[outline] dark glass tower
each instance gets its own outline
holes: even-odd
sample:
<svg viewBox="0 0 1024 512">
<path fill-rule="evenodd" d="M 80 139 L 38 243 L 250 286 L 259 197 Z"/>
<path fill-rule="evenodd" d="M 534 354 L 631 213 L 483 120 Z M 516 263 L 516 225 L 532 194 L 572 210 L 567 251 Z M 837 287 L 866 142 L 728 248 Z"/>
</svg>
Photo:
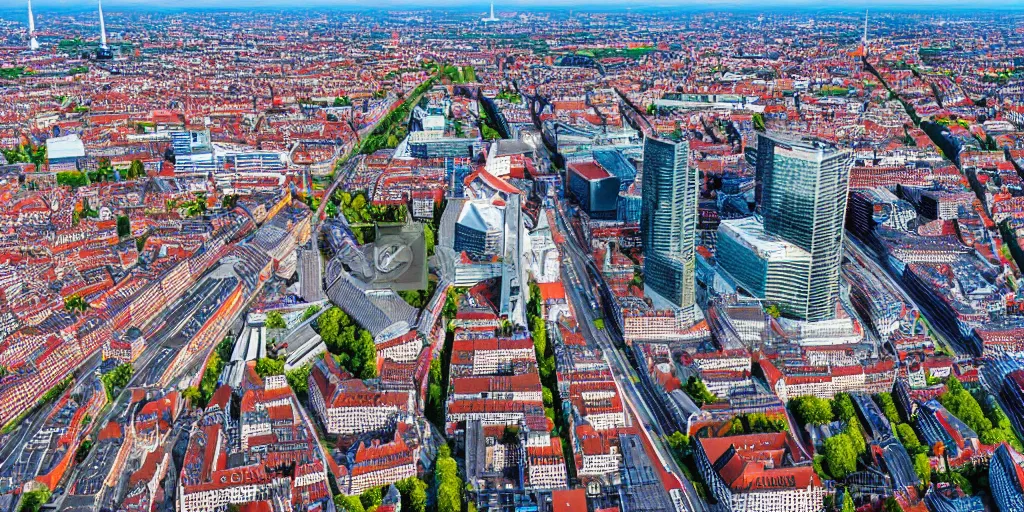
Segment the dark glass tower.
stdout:
<svg viewBox="0 0 1024 512">
<path fill-rule="evenodd" d="M 695 269 L 695 245 L 698 216 L 698 204 L 699 180 L 696 168 L 691 168 L 688 161 L 689 147 L 686 141 L 678 142 L 647 138 L 644 145 L 642 192 L 641 229 L 644 251 L 644 280 L 646 289 L 671 303 L 692 319 L 695 305 L 694 273 Z"/>
<path fill-rule="evenodd" d="M 832 319 L 835 315 L 835 307 L 839 292 L 840 267 L 842 255 L 844 220 L 847 201 L 852 152 L 819 140 L 805 137 L 759 134 L 758 139 L 757 175 L 761 181 L 761 189 L 759 210 L 764 220 L 765 233 L 777 236 L 806 250 L 812 257 L 810 272 L 805 286 L 804 299 L 792 314 L 811 321 Z"/>
</svg>

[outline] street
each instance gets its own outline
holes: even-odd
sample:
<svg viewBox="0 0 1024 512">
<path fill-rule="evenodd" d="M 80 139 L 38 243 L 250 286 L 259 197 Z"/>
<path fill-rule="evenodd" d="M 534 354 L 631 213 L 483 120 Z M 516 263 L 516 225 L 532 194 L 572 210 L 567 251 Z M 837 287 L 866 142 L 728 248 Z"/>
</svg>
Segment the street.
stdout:
<svg viewBox="0 0 1024 512">
<path fill-rule="evenodd" d="M 577 320 L 586 339 L 602 349 L 609 364 L 623 403 L 627 405 L 633 418 L 639 420 L 641 429 L 650 440 L 655 449 L 662 467 L 675 479 L 676 487 L 683 491 L 684 501 L 690 512 L 702 512 L 707 510 L 706 504 L 697 494 L 691 483 L 685 478 L 666 442 L 665 438 L 676 430 L 666 431 L 663 425 L 671 423 L 664 410 L 640 377 L 619 348 L 625 346 L 620 336 L 614 341 L 609 328 L 614 322 L 605 321 L 606 329 L 598 329 L 593 321 L 604 316 L 594 311 L 589 300 L 584 300 L 581 289 L 600 290 L 600 285 L 592 281 L 586 267 L 590 257 L 579 245 L 559 211 L 557 216 L 559 227 L 565 234 L 567 243 L 562 246 L 569 250 L 563 252 L 573 264 L 569 267 L 563 266 L 563 281 L 573 308 L 578 316 Z"/>
</svg>

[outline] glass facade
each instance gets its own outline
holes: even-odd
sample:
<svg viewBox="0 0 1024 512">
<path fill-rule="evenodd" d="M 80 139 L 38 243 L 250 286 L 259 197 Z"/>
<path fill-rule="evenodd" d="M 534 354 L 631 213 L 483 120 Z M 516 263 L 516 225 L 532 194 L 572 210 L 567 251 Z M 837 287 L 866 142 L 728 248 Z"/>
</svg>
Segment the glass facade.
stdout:
<svg viewBox="0 0 1024 512">
<path fill-rule="evenodd" d="M 796 316 L 809 320 L 824 320 L 833 318 L 839 291 L 839 279 L 843 240 L 843 230 L 852 154 L 849 150 L 841 150 L 832 145 L 808 138 L 787 138 L 760 134 L 758 140 L 757 175 L 760 179 L 760 211 L 763 216 L 765 231 L 792 243 L 809 252 L 812 258 L 811 269 L 806 288 L 806 307 L 796 312 Z"/>
<path fill-rule="evenodd" d="M 786 315 L 799 316 L 806 307 L 807 285 L 811 259 L 807 252 L 793 244 L 765 234 L 763 225 L 753 218 L 723 220 L 719 226 L 718 246 L 716 257 L 719 267 L 734 280 L 736 285 L 746 294 L 775 303 Z"/>
<path fill-rule="evenodd" d="M 644 154 L 641 209 L 641 229 L 644 252 L 644 270 L 645 286 L 679 308 L 692 310 L 695 303 L 694 279 L 695 261 L 695 245 L 698 215 L 698 192 L 699 182 L 697 168 L 690 168 L 688 160 L 689 148 L 687 141 L 677 142 L 647 138 L 644 145 Z"/>
</svg>

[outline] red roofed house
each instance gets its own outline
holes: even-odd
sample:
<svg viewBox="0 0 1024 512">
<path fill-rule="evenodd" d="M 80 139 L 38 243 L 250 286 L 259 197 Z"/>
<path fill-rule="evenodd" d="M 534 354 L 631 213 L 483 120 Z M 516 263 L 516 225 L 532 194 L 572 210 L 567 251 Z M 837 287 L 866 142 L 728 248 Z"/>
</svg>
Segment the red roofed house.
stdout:
<svg viewBox="0 0 1024 512">
<path fill-rule="evenodd" d="M 814 512 L 820 509 L 826 491 L 819 478 L 810 465 L 792 466 L 793 462 L 806 460 L 787 433 L 773 433 L 698 439 L 696 456 L 698 469 L 720 503 L 727 504 L 729 510 L 736 512 Z"/>
<path fill-rule="evenodd" d="M 380 429 L 388 425 L 396 413 L 413 411 L 412 396 L 406 392 L 387 392 L 370 389 L 360 380 L 354 378 L 338 366 L 332 357 L 325 357 L 314 364 L 309 377 L 309 392 L 311 404 L 330 434 L 354 434 Z"/>
</svg>

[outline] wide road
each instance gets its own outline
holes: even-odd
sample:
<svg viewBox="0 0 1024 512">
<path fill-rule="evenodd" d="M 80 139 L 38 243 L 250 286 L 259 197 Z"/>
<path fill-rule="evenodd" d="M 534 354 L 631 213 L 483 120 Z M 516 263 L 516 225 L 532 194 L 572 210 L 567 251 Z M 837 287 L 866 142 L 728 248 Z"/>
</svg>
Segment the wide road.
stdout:
<svg viewBox="0 0 1024 512">
<path fill-rule="evenodd" d="M 691 483 L 685 478 L 665 440 L 675 429 L 668 431 L 664 425 L 673 425 L 669 416 L 648 388 L 641 383 L 647 382 L 640 377 L 620 348 L 625 346 L 621 339 L 613 340 L 610 327 L 613 322 L 605 321 L 606 329 L 598 329 L 593 321 L 604 316 L 592 308 L 589 298 L 584 297 L 580 290 L 599 290 L 603 283 L 594 283 L 586 269 L 588 263 L 593 264 L 589 253 L 585 253 L 578 243 L 559 212 L 557 216 L 559 227 L 566 239 L 562 256 L 568 256 L 571 266 L 562 266 L 563 280 L 582 332 L 586 338 L 605 353 L 624 402 L 643 425 L 639 425 L 649 438 L 657 453 L 661 464 L 677 481 L 683 493 L 683 501 L 691 512 L 705 512 L 708 506 L 697 494 Z"/>
</svg>

